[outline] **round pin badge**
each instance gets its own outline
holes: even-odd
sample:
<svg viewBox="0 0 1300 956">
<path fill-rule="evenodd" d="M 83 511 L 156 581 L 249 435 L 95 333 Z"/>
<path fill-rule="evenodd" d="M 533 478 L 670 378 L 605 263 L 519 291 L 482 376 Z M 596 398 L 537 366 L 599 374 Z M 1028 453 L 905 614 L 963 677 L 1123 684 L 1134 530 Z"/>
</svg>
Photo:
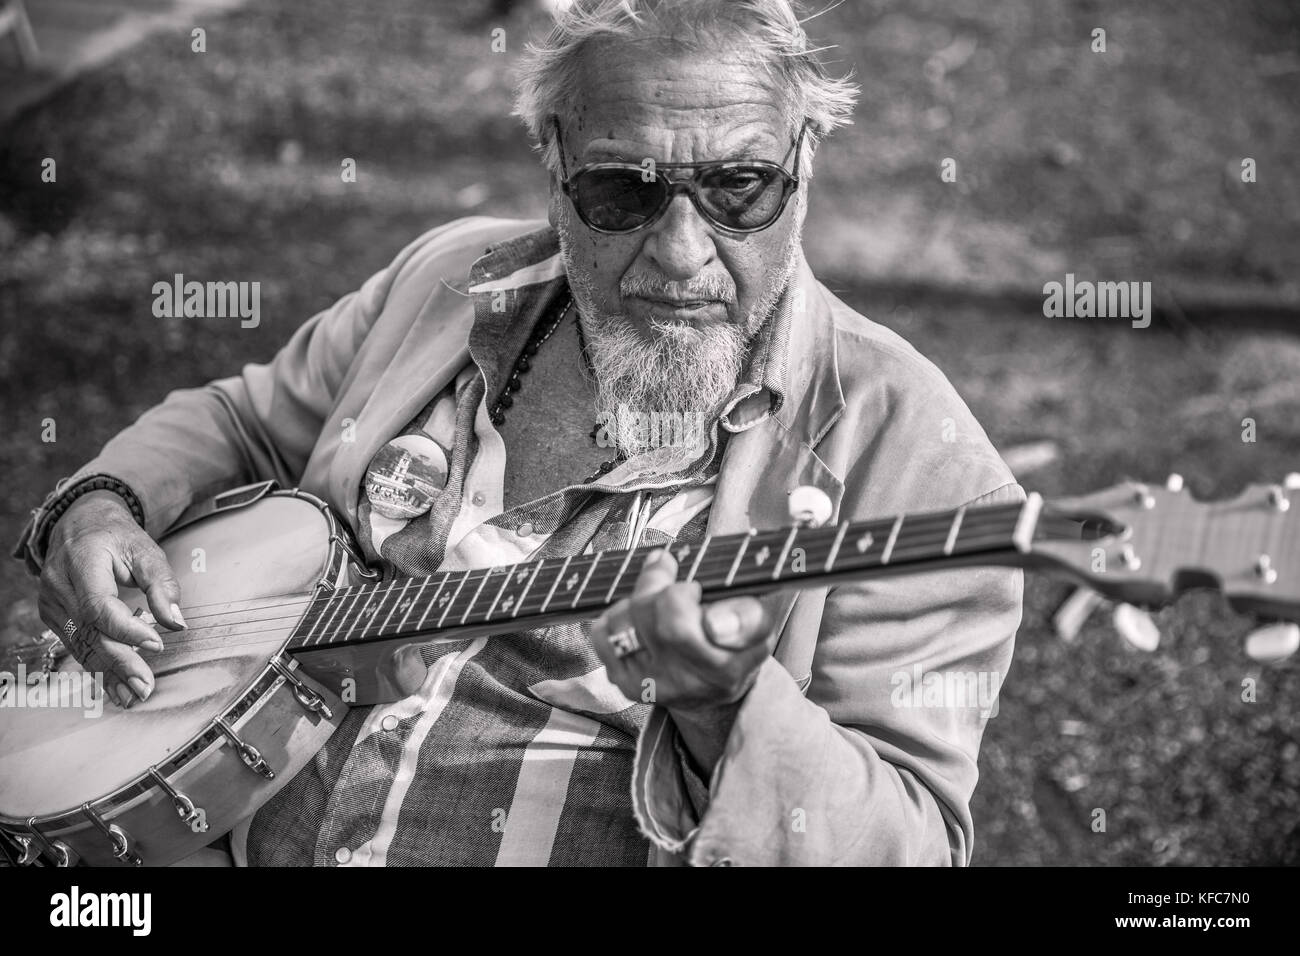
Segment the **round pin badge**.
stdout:
<svg viewBox="0 0 1300 956">
<path fill-rule="evenodd" d="M 438 443 L 424 435 L 402 435 L 390 441 L 375 454 L 367 470 L 365 492 L 373 510 L 384 517 L 397 520 L 408 520 L 429 512 L 436 494 L 446 485 L 448 469 L 446 453 Z"/>
</svg>

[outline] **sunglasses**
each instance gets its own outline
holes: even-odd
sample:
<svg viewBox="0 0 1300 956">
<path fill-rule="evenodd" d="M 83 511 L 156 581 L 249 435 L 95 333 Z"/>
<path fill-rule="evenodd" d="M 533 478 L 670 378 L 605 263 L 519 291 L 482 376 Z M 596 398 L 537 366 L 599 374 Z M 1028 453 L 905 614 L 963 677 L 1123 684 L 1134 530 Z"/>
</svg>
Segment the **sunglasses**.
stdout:
<svg viewBox="0 0 1300 956">
<path fill-rule="evenodd" d="M 721 160 L 696 163 L 660 163 L 651 168 L 623 162 L 601 162 L 584 165 L 569 176 L 558 118 L 553 117 L 563 177 L 560 184 L 583 223 L 595 232 L 625 235 L 651 225 L 663 215 L 676 195 L 686 193 L 701 216 L 725 232 L 752 233 L 768 228 L 779 218 L 800 180 L 774 162 Z M 794 168 L 798 171 L 806 125 L 805 121 L 796 139 Z M 661 175 L 662 171 L 694 170 L 689 176 L 674 178 Z"/>
</svg>

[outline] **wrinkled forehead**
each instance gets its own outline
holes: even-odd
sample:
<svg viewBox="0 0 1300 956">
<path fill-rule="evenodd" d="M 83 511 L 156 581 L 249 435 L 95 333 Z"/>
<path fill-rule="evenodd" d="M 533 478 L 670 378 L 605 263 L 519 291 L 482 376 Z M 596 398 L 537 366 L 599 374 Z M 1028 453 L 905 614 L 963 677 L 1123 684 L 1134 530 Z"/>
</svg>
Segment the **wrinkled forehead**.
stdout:
<svg viewBox="0 0 1300 956">
<path fill-rule="evenodd" d="M 790 101 L 771 73 L 734 43 L 711 49 L 698 43 L 690 46 L 660 39 L 590 41 L 580 53 L 571 115 L 564 125 L 564 144 L 569 158 L 581 163 L 618 160 L 639 163 L 648 157 L 658 162 L 700 162 L 716 159 L 780 160 L 788 151 L 792 138 Z"/>
</svg>

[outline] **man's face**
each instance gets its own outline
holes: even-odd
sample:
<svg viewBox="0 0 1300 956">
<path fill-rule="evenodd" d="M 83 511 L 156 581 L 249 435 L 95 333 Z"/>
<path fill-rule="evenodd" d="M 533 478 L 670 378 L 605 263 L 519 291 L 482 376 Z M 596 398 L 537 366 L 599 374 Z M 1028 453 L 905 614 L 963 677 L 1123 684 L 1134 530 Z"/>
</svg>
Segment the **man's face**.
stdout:
<svg viewBox="0 0 1300 956">
<path fill-rule="evenodd" d="M 554 180 L 549 217 L 563 240 L 571 280 L 583 311 L 623 318 L 643 340 L 728 324 L 752 335 L 780 294 L 797 241 L 803 199 L 795 196 L 778 221 L 764 231 L 742 235 L 726 234 L 700 215 L 686 195 L 677 195 L 657 223 L 623 236 L 597 233 L 583 225 Z M 651 42 L 594 45 L 586 51 L 577 117 L 562 118 L 565 160 L 571 172 L 583 164 L 603 161 L 685 163 L 725 159 L 771 160 L 791 169 L 794 133 L 765 77 L 732 52 L 695 56 Z"/>
<path fill-rule="evenodd" d="M 736 386 L 752 340 L 772 312 L 791 277 L 798 256 L 804 197 L 793 196 L 779 219 L 764 231 L 740 235 L 726 233 L 702 217 L 687 195 L 676 195 L 660 219 L 643 229 L 620 235 L 597 233 L 584 226 L 553 177 L 549 218 L 559 235 L 570 287 L 581 313 L 595 377 L 597 414 L 619 420 L 627 413 L 680 413 L 702 422 L 716 415 Z M 724 47 L 704 57 L 675 54 L 657 43 L 621 44 L 588 50 L 577 116 L 561 120 L 568 169 L 599 161 L 690 163 L 724 159 L 770 160 L 791 168 L 793 133 L 765 79 Z M 618 445 L 626 456 L 658 451 L 641 432 L 619 428 Z M 677 447 L 663 461 L 692 451 Z"/>
</svg>

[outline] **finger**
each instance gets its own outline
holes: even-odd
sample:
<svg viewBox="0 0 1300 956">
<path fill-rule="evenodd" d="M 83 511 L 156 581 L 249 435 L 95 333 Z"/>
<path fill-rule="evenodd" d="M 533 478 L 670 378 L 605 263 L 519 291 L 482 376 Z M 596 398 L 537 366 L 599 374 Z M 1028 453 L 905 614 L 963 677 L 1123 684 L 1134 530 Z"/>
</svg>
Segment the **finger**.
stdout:
<svg viewBox="0 0 1300 956">
<path fill-rule="evenodd" d="M 105 560 L 109 553 L 105 549 L 78 556 L 73 561 L 73 570 L 69 575 L 76 593 L 76 612 L 73 616 L 82 627 L 89 625 L 107 637 L 129 645 L 144 647 L 157 652 L 163 649 L 162 642 L 156 631 L 133 613 L 118 597 L 118 577 L 130 579 L 126 567 L 115 559 Z"/>
<path fill-rule="evenodd" d="M 172 630 L 179 630 L 187 627 L 178 605 L 181 597 L 179 584 L 162 550 L 151 540 L 145 539 L 143 543 L 132 548 L 128 565 L 135 585 L 145 593 L 153 616 Z"/>
<path fill-rule="evenodd" d="M 37 603 L 39 617 L 46 627 L 57 636 L 61 638 L 65 637 L 63 625 L 71 618 L 66 609 L 53 593 L 48 592 L 43 589 L 38 595 Z"/>
<path fill-rule="evenodd" d="M 70 618 L 77 605 L 76 593 L 63 571 L 47 565 L 41 576 L 38 592 L 38 606 L 44 614 L 48 608 L 48 613 L 58 619 L 53 621 L 42 618 L 54 633 L 63 636 L 62 626 Z"/>
<path fill-rule="evenodd" d="M 770 617 L 763 604 L 753 597 L 739 597 L 714 602 L 705 609 L 703 620 L 706 637 L 715 646 L 729 650 L 740 650 L 764 644 L 769 638 L 772 628 Z"/>
<path fill-rule="evenodd" d="M 60 637 L 72 657 L 88 672 L 103 675 L 109 696 L 120 706 L 129 707 L 134 698 L 144 699 L 148 697 L 154 685 L 152 673 L 137 653 L 116 641 L 108 650 L 102 646 L 106 639 L 92 628 L 78 628 L 70 634 L 64 629 L 68 621 L 76 622 L 74 614 L 69 611 L 69 605 L 75 606 L 75 595 L 66 600 L 59 598 L 58 575 L 42 580 L 43 585 L 38 596 L 38 609 L 41 619 L 51 631 Z M 65 590 L 71 595 L 73 590 L 68 586 Z"/>
<path fill-rule="evenodd" d="M 619 657 L 608 636 L 628 627 L 628 603 L 625 599 L 613 606 L 590 625 L 589 634 L 594 649 L 605 668 L 609 679 L 628 699 L 635 699 L 638 678 L 631 672 L 628 662 L 646 653 L 624 657 Z"/>
<path fill-rule="evenodd" d="M 660 548 L 651 552 L 644 561 L 636 582 L 632 596 L 633 601 L 651 596 L 673 584 L 676 580 L 678 567 L 676 560 L 668 550 Z"/>
<path fill-rule="evenodd" d="M 698 600 L 699 591 L 696 585 L 677 582 L 656 593 L 652 598 L 634 602 L 631 609 L 633 623 L 649 647 L 656 648 L 666 653 L 671 649 L 689 661 L 700 662 L 719 653 L 708 643 L 702 628 L 702 610 Z"/>
<path fill-rule="evenodd" d="M 88 671 L 104 675 L 106 685 L 119 705 L 129 707 L 133 699 L 146 700 L 152 694 L 154 687 L 154 677 L 148 666 L 134 648 L 106 637 L 91 627 L 82 626 L 74 635 L 73 642 L 78 645 L 77 659 Z"/>
</svg>

